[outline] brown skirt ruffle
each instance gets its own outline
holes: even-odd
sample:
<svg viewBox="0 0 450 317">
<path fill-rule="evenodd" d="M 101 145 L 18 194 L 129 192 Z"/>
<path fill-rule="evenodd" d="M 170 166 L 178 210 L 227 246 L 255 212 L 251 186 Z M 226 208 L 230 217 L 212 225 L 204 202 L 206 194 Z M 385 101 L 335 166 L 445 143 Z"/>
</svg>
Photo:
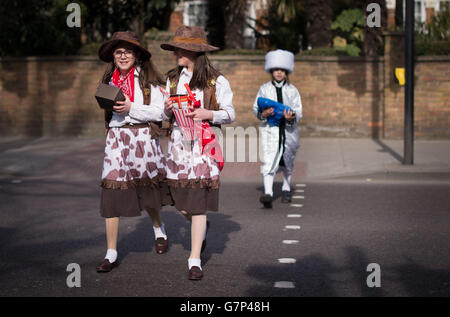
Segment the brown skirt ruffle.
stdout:
<svg viewBox="0 0 450 317">
<path fill-rule="evenodd" d="M 122 189 L 120 190 L 132 189 L 138 187 L 146 187 L 159 188 L 161 182 L 165 181 L 165 174 L 159 174 L 153 178 L 148 178 L 135 179 L 128 181 L 118 181 L 106 179 L 103 179 L 101 183 L 101 187 L 108 189 Z"/>
<path fill-rule="evenodd" d="M 141 215 L 141 211 L 151 209 L 159 211 L 163 205 L 172 205 L 174 204 L 166 181 L 160 181 L 156 182 L 154 177 L 150 183 L 142 180 L 138 180 L 130 182 L 117 182 L 109 180 L 103 180 L 101 185 L 102 189 L 101 194 L 100 213 L 103 218 L 121 217 L 136 217 Z M 120 183 L 129 183 L 127 184 L 118 184 Z M 143 180 L 150 180 L 149 178 Z"/>
<path fill-rule="evenodd" d="M 180 180 L 173 180 L 169 179 L 167 180 L 169 187 L 171 196 L 174 202 L 175 208 L 180 211 L 183 210 L 193 215 L 199 215 L 204 214 L 208 211 L 212 211 L 217 212 L 219 204 L 219 190 L 220 184 L 219 179 L 202 179 Z"/>
<path fill-rule="evenodd" d="M 171 179 L 167 179 L 168 183 L 171 188 L 192 188 L 219 189 L 220 185 L 220 180 L 218 179 L 212 179 L 208 178 L 204 179 L 196 178 L 198 179 L 176 179 L 178 180 Z"/>
</svg>

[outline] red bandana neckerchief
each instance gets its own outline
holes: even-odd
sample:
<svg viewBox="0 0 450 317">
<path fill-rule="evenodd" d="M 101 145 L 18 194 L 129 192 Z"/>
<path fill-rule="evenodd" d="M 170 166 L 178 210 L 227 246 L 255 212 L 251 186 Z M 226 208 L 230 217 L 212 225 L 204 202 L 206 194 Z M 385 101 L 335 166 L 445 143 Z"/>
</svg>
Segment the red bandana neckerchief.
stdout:
<svg viewBox="0 0 450 317">
<path fill-rule="evenodd" d="M 134 102 L 134 75 L 135 67 L 133 67 L 128 73 L 127 75 L 121 78 L 119 70 L 118 71 L 117 67 L 113 74 L 112 79 L 112 83 L 117 87 L 121 88 L 124 94 L 128 96 L 131 102 Z"/>
</svg>

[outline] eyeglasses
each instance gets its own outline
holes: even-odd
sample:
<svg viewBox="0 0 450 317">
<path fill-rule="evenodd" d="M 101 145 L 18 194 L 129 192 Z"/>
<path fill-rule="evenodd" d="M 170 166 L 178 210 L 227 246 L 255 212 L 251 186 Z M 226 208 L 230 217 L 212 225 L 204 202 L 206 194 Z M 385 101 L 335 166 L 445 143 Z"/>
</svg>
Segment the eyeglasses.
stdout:
<svg viewBox="0 0 450 317">
<path fill-rule="evenodd" d="M 114 56 L 118 58 L 120 58 L 124 53 L 125 57 L 130 57 L 132 56 L 134 52 L 132 50 L 126 49 L 128 50 L 118 50 L 114 51 Z"/>
</svg>

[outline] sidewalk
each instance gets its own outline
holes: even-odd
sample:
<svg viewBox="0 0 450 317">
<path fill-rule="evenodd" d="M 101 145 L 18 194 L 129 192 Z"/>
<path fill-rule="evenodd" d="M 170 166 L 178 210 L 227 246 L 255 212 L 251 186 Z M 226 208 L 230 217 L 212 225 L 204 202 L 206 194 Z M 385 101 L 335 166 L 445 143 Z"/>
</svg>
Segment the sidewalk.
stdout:
<svg viewBox="0 0 450 317">
<path fill-rule="evenodd" d="M 334 138 L 302 138 L 300 148 L 297 154 L 293 180 L 313 181 L 380 173 L 395 175 L 412 175 L 427 174 L 430 179 L 450 181 L 450 140 L 427 141 L 423 140 L 416 141 L 414 145 L 414 165 L 407 166 L 402 164 L 403 148 L 403 140 L 385 140 Z M 20 137 L 0 138 L 0 178 L 41 177 L 69 177 L 74 178 L 81 177 L 96 178 L 100 177 L 102 165 L 104 142 L 103 138 L 93 139 L 44 138 L 30 139 Z M 224 181 L 259 181 L 261 177 L 260 172 L 261 162 L 227 162 L 220 178 Z M 162 139 L 163 152 L 167 147 L 167 139 Z"/>
</svg>

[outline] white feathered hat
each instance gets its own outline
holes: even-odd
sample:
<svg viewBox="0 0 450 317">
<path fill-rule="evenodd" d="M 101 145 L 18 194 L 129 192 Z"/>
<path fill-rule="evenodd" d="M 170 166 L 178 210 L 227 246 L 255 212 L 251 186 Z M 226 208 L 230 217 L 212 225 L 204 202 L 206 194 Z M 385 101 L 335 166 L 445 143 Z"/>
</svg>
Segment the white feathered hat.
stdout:
<svg viewBox="0 0 450 317">
<path fill-rule="evenodd" d="M 288 51 L 284 50 L 276 49 L 278 50 L 271 51 L 266 54 L 265 59 L 265 71 L 269 73 L 270 73 L 271 69 L 274 69 L 279 68 L 284 69 L 289 73 L 293 72 L 294 66 L 294 54 Z"/>
</svg>

